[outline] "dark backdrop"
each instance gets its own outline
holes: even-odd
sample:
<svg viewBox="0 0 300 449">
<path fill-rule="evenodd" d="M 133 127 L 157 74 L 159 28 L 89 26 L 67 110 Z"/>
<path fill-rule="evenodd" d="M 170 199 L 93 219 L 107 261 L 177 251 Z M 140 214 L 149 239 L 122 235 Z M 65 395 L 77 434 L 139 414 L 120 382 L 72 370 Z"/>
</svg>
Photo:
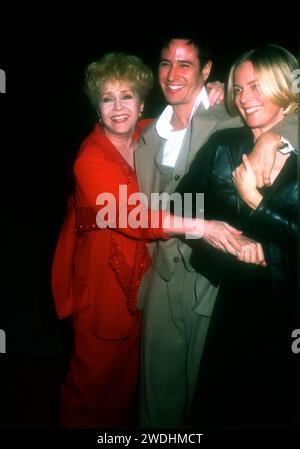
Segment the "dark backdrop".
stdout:
<svg viewBox="0 0 300 449">
<path fill-rule="evenodd" d="M 278 10 L 270 4 L 265 10 L 248 2 L 240 2 L 239 6 L 212 4 L 201 11 L 201 4 L 186 3 L 179 7 L 170 5 L 170 11 L 150 5 L 148 13 L 128 4 L 121 10 L 117 3 L 111 10 L 81 5 L 63 16 L 60 10 L 35 9 L 34 13 L 24 6 L 22 10 L 1 15 L 1 41 L 0 68 L 6 71 L 7 93 L 0 94 L 1 202 L 1 243 L 0 328 L 6 331 L 7 353 L 60 357 L 63 353 L 61 329 L 53 308 L 49 280 L 51 262 L 54 246 L 63 217 L 66 198 L 71 186 L 71 169 L 72 161 L 80 143 L 93 126 L 94 115 L 82 91 L 83 70 L 87 63 L 109 51 L 125 51 L 138 55 L 156 71 L 159 51 L 164 33 L 184 29 L 199 31 L 213 49 L 215 63 L 213 77 L 223 81 L 234 57 L 244 51 L 263 43 L 277 43 L 297 54 L 299 11 L 293 1 Z M 157 85 L 147 100 L 146 115 L 155 116 L 164 104 Z"/>
</svg>

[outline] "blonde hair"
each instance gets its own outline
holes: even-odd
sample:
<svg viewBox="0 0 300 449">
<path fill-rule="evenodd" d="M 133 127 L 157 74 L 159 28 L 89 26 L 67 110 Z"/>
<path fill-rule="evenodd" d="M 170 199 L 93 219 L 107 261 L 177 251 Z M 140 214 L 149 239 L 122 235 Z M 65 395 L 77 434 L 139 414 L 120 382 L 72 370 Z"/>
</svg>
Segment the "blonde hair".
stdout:
<svg viewBox="0 0 300 449">
<path fill-rule="evenodd" d="M 143 101 L 152 87 L 153 83 L 153 74 L 150 68 L 143 63 L 141 59 L 135 56 L 122 53 L 108 53 L 98 60 L 91 63 L 87 66 L 85 74 L 85 82 L 84 87 L 87 94 L 94 107 L 98 108 L 99 96 L 102 86 L 109 81 L 123 81 L 129 83 L 134 92 L 138 94 L 140 100 Z"/>
<path fill-rule="evenodd" d="M 292 90 L 293 76 L 293 72 L 297 67 L 297 60 L 289 51 L 282 47 L 273 44 L 269 44 L 245 53 L 235 60 L 231 67 L 227 84 L 227 105 L 229 112 L 233 115 L 237 115 L 238 111 L 235 105 L 234 96 L 234 73 L 237 66 L 247 61 L 252 63 L 256 74 L 259 86 L 259 90 L 271 101 L 275 104 L 283 108 L 286 115 L 297 111 L 298 101 L 298 95 Z"/>
</svg>

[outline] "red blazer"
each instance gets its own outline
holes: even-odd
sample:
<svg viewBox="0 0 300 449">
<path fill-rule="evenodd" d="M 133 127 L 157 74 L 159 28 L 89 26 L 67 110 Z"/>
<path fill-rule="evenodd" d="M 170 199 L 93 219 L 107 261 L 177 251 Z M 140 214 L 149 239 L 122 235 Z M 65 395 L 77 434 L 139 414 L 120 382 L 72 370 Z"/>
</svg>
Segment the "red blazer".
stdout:
<svg viewBox="0 0 300 449">
<path fill-rule="evenodd" d="M 96 226 L 96 214 L 100 206 L 96 205 L 97 196 L 104 192 L 112 193 L 117 200 L 117 209 L 118 205 L 119 184 L 127 185 L 128 195 L 139 191 L 135 173 L 108 139 L 101 127 L 97 124 L 92 132 L 82 144 L 74 164 L 75 194 L 69 199 L 67 212 L 57 245 L 52 268 L 52 289 L 58 316 L 63 318 L 85 307 L 90 305 L 91 317 L 91 329 L 97 337 L 107 339 L 117 339 L 129 336 L 134 322 L 137 293 L 141 279 L 149 264 L 150 260 L 146 242 L 151 239 L 167 238 L 161 229 L 130 228 L 100 229 Z M 150 120 L 143 120 L 138 123 L 135 133 L 136 140 Z"/>
</svg>

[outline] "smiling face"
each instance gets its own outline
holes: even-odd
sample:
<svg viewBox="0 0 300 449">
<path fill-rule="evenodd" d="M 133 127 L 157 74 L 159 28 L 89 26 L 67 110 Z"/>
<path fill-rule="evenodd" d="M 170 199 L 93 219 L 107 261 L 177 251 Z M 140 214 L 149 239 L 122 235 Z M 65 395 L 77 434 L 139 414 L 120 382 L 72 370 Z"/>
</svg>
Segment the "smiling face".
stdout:
<svg viewBox="0 0 300 449">
<path fill-rule="evenodd" d="M 99 110 L 106 132 L 115 135 L 132 135 L 135 127 L 138 120 L 140 111 L 143 109 L 143 104 L 140 100 L 138 94 L 132 90 L 130 84 L 123 81 L 109 81 L 104 84 L 99 96 Z"/>
<path fill-rule="evenodd" d="M 175 39 L 170 42 L 169 46 L 163 49 L 161 55 L 161 59 L 159 67 L 159 81 L 162 90 L 168 103 L 173 106 L 180 105 L 185 105 L 192 108 L 195 100 L 198 94 L 204 85 L 205 81 L 209 74 L 211 66 L 210 62 L 204 66 L 203 70 L 200 70 L 200 63 L 197 51 L 194 45 L 188 44 L 186 40 L 179 39 Z"/>
<path fill-rule="evenodd" d="M 246 61 L 236 67 L 234 74 L 233 86 L 234 96 L 234 101 L 237 108 L 247 124 L 252 130 L 256 137 L 273 127 L 273 126 L 284 118 L 283 108 L 275 104 L 262 93 L 259 88 L 259 85 L 253 65 L 250 61 Z"/>
</svg>

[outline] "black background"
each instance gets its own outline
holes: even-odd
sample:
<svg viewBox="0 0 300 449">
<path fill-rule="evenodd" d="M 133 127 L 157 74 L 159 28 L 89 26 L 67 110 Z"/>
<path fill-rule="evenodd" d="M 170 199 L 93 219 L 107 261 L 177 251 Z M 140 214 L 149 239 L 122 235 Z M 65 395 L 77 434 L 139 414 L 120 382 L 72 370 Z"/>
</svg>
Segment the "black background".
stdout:
<svg viewBox="0 0 300 449">
<path fill-rule="evenodd" d="M 54 312 L 50 290 L 49 275 L 53 251 L 63 217 L 67 195 L 71 187 L 71 168 L 73 159 L 80 143 L 92 128 L 95 117 L 82 91 L 83 72 L 86 64 L 109 51 L 125 51 L 141 57 L 156 73 L 159 51 L 164 35 L 183 30 L 198 32 L 208 41 L 214 53 L 214 68 L 212 79 L 224 80 L 231 62 L 242 52 L 265 43 L 275 43 L 285 47 L 297 55 L 299 38 L 299 10 L 297 1 L 285 2 L 280 6 L 241 1 L 235 5 L 212 2 L 203 6 L 201 2 L 184 2 L 162 6 L 144 2 L 136 6 L 128 4 L 121 6 L 117 3 L 104 7 L 100 1 L 97 7 L 85 3 L 63 7 L 70 9 L 67 13 L 58 8 L 16 6 L 9 11 L 2 10 L 0 21 L 0 68 L 6 72 L 6 94 L 0 94 L 0 127 L 1 195 L 0 240 L 1 244 L 0 326 L 6 333 L 7 354 L 0 354 L 1 359 L 10 354 L 18 354 L 42 357 L 60 357 L 64 355 L 60 326 Z M 151 117 L 160 112 L 164 103 L 157 84 L 146 102 L 145 115 Z"/>
<path fill-rule="evenodd" d="M 179 6 L 170 5 L 162 11 L 161 6 L 147 5 L 136 7 L 127 5 L 122 8 L 117 5 L 103 8 L 103 5 L 72 7 L 68 13 L 56 9 L 20 7 L 1 15 L 0 30 L 0 68 L 6 72 L 6 94 L 0 94 L 1 216 L 1 275 L 0 327 L 6 331 L 8 352 L 50 354 L 60 350 L 55 336 L 47 334 L 45 326 L 51 314 L 52 325 L 56 322 L 49 290 L 49 269 L 53 248 L 64 213 L 67 194 L 71 187 L 71 168 L 73 159 L 82 140 L 93 127 L 95 116 L 82 90 L 84 67 L 91 61 L 110 51 L 123 51 L 139 55 L 156 73 L 159 52 L 164 35 L 184 30 L 198 32 L 210 45 L 214 58 L 213 79 L 225 80 L 231 61 L 242 52 L 264 43 L 274 43 L 284 46 L 294 53 L 298 53 L 299 30 L 297 1 L 292 1 L 279 8 L 271 4 L 263 6 L 246 2 L 235 5 L 210 4 L 201 9 L 201 4 L 186 3 Z M 157 84 L 146 101 L 145 115 L 152 117 L 161 111 L 164 103 Z"/>
</svg>

